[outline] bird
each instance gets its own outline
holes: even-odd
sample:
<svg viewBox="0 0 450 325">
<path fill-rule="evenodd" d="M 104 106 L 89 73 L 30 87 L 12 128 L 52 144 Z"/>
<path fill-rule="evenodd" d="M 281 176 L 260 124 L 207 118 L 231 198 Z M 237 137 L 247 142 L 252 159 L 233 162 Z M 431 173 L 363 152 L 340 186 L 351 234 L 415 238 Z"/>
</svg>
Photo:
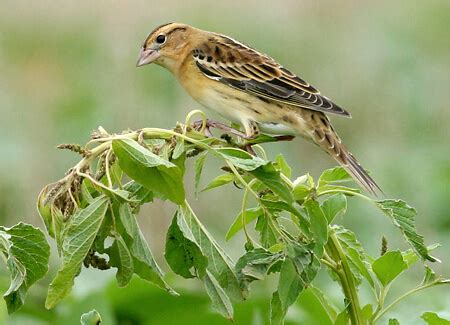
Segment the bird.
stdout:
<svg viewBox="0 0 450 325">
<path fill-rule="evenodd" d="M 337 105 L 306 81 L 283 66 L 267 55 L 230 37 L 218 33 L 202 30 L 186 24 L 172 22 L 158 26 L 146 37 L 140 49 L 137 63 L 138 67 L 154 63 L 163 67 L 171 72 L 190 96 L 206 108 L 213 110 L 229 121 L 240 124 L 244 130 L 246 139 L 256 138 L 260 133 L 303 137 L 313 142 L 337 161 L 363 189 L 376 196 L 382 190 L 345 146 L 333 127 L 327 114 L 347 117 L 351 117 L 349 112 Z"/>
</svg>

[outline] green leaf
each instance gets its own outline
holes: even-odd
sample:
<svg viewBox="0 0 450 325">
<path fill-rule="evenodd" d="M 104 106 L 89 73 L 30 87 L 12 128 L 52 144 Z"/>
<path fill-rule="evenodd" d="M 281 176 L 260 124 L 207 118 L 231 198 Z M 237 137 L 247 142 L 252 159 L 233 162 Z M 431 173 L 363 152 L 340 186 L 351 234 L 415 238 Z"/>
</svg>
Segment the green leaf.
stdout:
<svg viewBox="0 0 450 325">
<path fill-rule="evenodd" d="M 337 312 L 335 307 L 331 304 L 327 297 L 317 288 L 311 285 L 307 289 L 303 290 L 300 294 L 296 305 L 301 309 L 302 315 L 302 323 L 307 324 L 322 324 L 326 325 L 329 324 L 333 324 L 337 316 Z"/>
<path fill-rule="evenodd" d="M 280 175 L 280 171 L 275 168 L 273 163 L 251 155 L 245 151 L 233 148 L 221 148 L 215 150 L 224 158 L 235 166 L 250 173 L 259 180 L 282 199 L 289 203 L 293 202 L 293 196 L 289 187 L 282 179 Z"/>
<path fill-rule="evenodd" d="M 236 180 L 235 174 L 229 173 L 227 174 L 220 175 L 213 179 L 202 191 L 202 192 L 205 191 L 218 187 L 228 184 Z"/>
<path fill-rule="evenodd" d="M 247 171 L 252 171 L 262 166 L 269 164 L 269 161 L 264 160 L 256 156 L 252 156 L 247 152 L 243 150 L 235 148 L 219 148 L 215 150 L 225 159 L 231 163 L 238 168 Z"/>
<path fill-rule="evenodd" d="M 49 235 L 53 238 L 55 238 L 55 232 L 54 234 L 52 215 L 51 210 L 51 206 L 48 204 L 44 205 L 48 192 L 48 187 L 44 187 L 41 191 L 38 197 L 37 204 L 37 209 L 43 221 Z"/>
<path fill-rule="evenodd" d="M 204 164 L 207 156 L 207 152 L 205 152 L 198 157 L 195 163 L 195 195 L 197 196 L 200 183 L 201 173 L 202 173 Z"/>
<path fill-rule="evenodd" d="M 323 193 L 329 194 L 336 193 L 334 194 L 341 193 L 342 193 L 348 196 L 352 196 L 356 194 L 361 193 L 361 190 L 356 188 L 346 187 L 348 186 L 334 185 L 324 185 L 317 188 L 317 196 L 321 196 L 325 194 Z"/>
<path fill-rule="evenodd" d="M 402 255 L 400 251 L 390 251 L 385 254 L 374 261 L 372 265 L 372 269 L 383 286 L 387 285 L 392 281 L 402 272 L 407 268 L 407 264 L 403 259 Z"/>
<path fill-rule="evenodd" d="M 311 248 L 312 244 L 305 245 L 298 243 L 292 242 L 286 248 L 287 256 L 292 259 L 296 268 L 298 275 L 299 273 L 305 286 L 312 282 L 317 274 L 320 267 L 320 262 L 318 258 L 314 253 Z"/>
<path fill-rule="evenodd" d="M 174 149 L 173 150 L 172 157 L 173 159 L 177 159 L 183 154 L 185 150 L 184 141 L 183 139 L 178 139 Z"/>
<path fill-rule="evenodd" d="M 288 203 L 292 203 L 294 200 L 290 187 L 283 181 L 280 175 L 280 171 L 276 170 L 272 163 L 268 163 L 257 168 L 253 170 L 249 171 L 253 176 L 259 180 L 265 185 L 282 199 Z"/>
<path fill-rule="evenodd" d="M 81 196 L 82 202 L 87 204 L 88 206 L 94 200 L 93 193 L 94 193 L 98 191 L 94 188 L 92 184 L 88 179 L 84 179 L 81 186 Z"/>
<path fill-rule="evenodd" d="M 293 214 L 298 217 L 301 218 L 302 216 L 299 210 L 298 210 L 292 205 L 280 200 L 261 198 L 260 201 L 264 206 L 270 209 L 278 211 L 286 211 Z"/>
<path fill-rule="evenodd" d="M 278 291 L 277 291 L 273 293 L 270 305 L 270 324 L 273 325 L 283 325 L 284 323 L 284 319 L 286 315 L 287 310 L 282 308 L 280 299 Z"/>
<path fill-rule="evenodd" d="M 268 248 L 279 243 L 277 234 L 275 231 L 273 226 L 271 226 L 270 219 L 268 218 L 273 218 L 273 216 L 264 214 L 262 214 L 262 215 L 258 217 L 255 227 L 255 229 L 259 232 L 260 236 L 260 241 L 264 248 Z"/>
<path fill-rule="evenodd" d="M 319 187 L 323 186 L 329 183 L 333 183 L 348 182 L 353 180 L 352 178 L 346 170 L 342 167 L 338 166 L 324 171 L 319 178 Z"/>
<path fill-rule="evenodd" d="M 128 204 L 124 204 L 120 206 L 119 211 L 120 220 L 124 227 L 129 237 L 126 241 L 133 258 L 134 272 L 140 277 L 166 290 L 173 295 L 178 295 L 164 280 L 163 277 L 164 275 L 160 268 L 157 264 L 149 247 L 137 223 L 136 216 L 132 214 Z"/>
<path fill-rule="evenodd" d="M 10 273 L 11 282 L 9 288 L 3 295 L 9 314 L 13 313 L 21 307 L 24 303 L 28 288 L 47 273 L 50 252 L 50 248 L 42 231 L 28 224 L 20 223 L 10 228 L 0 227 L 0 249 L 2 254 L 5 259 L 7 268 Z"/>
<path fill-rule="evenodd" d="M 306 208 L 310 221 L 310 230 L 312 231 L 316 245 L 313 251 L 320 257 L 323 253 L 323 247 L 328 240 L 328 223 L 326 218 L 318 202 L 314 200 L 309 200 L 304 203 L 304 207 Z"/>
<path fill-rule="evenodd" d="M 240 300 L 244 299 L 247 293 L 241 289 L 236 275 L 234 271 L 234 263 L 221 247 L 217 243 L 198 219 L 189 206 L 185 204 L 180 207 L 179 212 L 184 219 L 186 224 L 192 233 L 193 238 L 189 238 L 197 243 L 203 253 L 208 259 L 208 265 L 207 270 L 216 278 L 220 285 L 232 299 Z"/>
<path fill-rule="evenodd" d="M 166 238 L 165 257 L 168 264 L 175 273 L 184 277 L 185 278 L 191 278 L 196 277 L 203 278 L 205 274 L 208 264 L 208 260 L 206 256 L 204 256 L 200 248 L 195 241 L 187 225 L 182 225 L 185 221 L 178 211 L 172 221 L 172 223 L 168 230 Z M 196 272 L 191 272 L 192 268 Z"/>
<path fill-rule="evenodd" d="M 359 281 L 360 283 L 359 276 L 363 276 L 368 282 L 373 289 L 375 284 L 369 271 L 370 265 L 367 261 L 365 253 L 361 245 L 353 232 L 341 226 L 333 226 L 332 229 L 336 235 L 342 248 L 349 261 L 350 266 L 353 274 L 358 283 Z"/>
<path fill-rule="evenodd" d="M 83 314 L 82 315 L 80 320 L 81 324 L 82 325 L 99 325 L 103 322 L 102 321 L 100 314 L 95 310 L 92 310 L 88 312 Z"/>
<path fill-rule="evenodd" d="M 137 201 L 130 199 L 130 192 L 120 189 L 113 189 L 108 187 L 104 188 L 102 186 L 101 190 L 104 194 L 113 199 L 116 200 L 121 203 L 126 202 L 132 202 L 137 203 Z"/>
<path fill-rule="evenodd" d="M 240 213 L 235 219 L 233 223 L 230 227 L 226 235 L 226 240 L 228 241 L 229 240 L 237 233 L 243 228 L 243 226 L 248 224 L 253 220 L 263 215 L 263 211 L 261 207 L 258 207 L 254 208 L 250 208 Z"/>
<path fill-rule="evenodd" d="M 236 271 L 237 275 L 242 287 L 247 289 L 248 286 L 252 281 L 264 279 L 267 274 L 271 272 L 279 271 L 279 264 L 285 256 L 281 253 L 272 253 L 266 250 L 261 248 L 257 248 L 247 252 L 240 258 L 236 264 Z"/>
<path fill-rule="evenodd" d="M 304 288 L 304 283 L 296 269 L 294 263 L 291 258 L 286 258 L 282 264 L 280 272 L 278 287 L 278 292 L 282 310 L 287 310 L 297 299 L 300 293 Z"/>
<path fill-rule="evenodd" d="M 299 184 L 295 185 L 293 190 L 292 192 L 293 196 L 296 201 L 302 201 L 306 199 L 307 197 L 311 192 L 311 188 L 304 184 Z"/>
<path fill-rule="evenodd" d="M 130 281 L 134 272 L 134 268 L 132 256 L 123 238 L 118 233 L 114 233 L 115 240 L 112 246 L 111 246 L 109 255 L 110 257 L 110 264 L 118 268 L 116 275 L 117 282 L 120 287 L 126 286 Z"/>
<path fill-rule="evenodd" d="M 450 325 L 450 321 L 440 317 L 435 313 L 431 312 L 426 312 L 422 314 L 421 317 L 428 325 Z"/>
<path fill-rule="evenodd" d="M 390 217 L 394 225 L 399 228 L 407 241 L 419 256 L 433 262 L 437 261 L 436 259 L 428 254 L 427 248 L 424 244 L 424 240 L 422 236 L 417 233 L 415 225 L 415 218 L 417 214 L 416 210 L 401 200 L 396 200 L 388 199 L 386 200 L 376 201 L 377 206 L 386 214 Z"/>
<path fill-rule="evenodd" d="M 361 310 L 361 314 L 363 321 L 369 323 L 373 316 L 373 306 L 370 304 L 366 304 Z"/>
<path fill-rule="evenodd" d="M 389 318 L 388 325 L 400 325 L 399 321 L 397 319 L 391 318 L 390 320 Z"/>
<path fill-rule="evenodd" d="M 223 316 L 228 319 L 233 320 L 233 307 L 229 298 L 216 279 L 209 271 L 206 271 L 206 274 L 203 280 L 205 285 L 206 291 L 212 302 L 212 307 Z"/>
<path fill-rule="evenodd" d="M 57 246 L 58 253 L 61 257 L 62 253 L 63 233 L 65 224 L 64 219 L 64 217 L 61 211 L 55 206 L 51 206 L 52 220 L 51 228 L 57 245 Z"/>
<path fill-rule="evenodd" d="M 346 325 L 350 324 L 350 318 L 348 314 L 347 309 L 343 309 L 338 315 L 335 320 L 334 325 Z"/>
<path fill-rule="evenodd" d="M 275 161 L 277 170 L 278 170 L 286 176 L 289 177 L 293 176 L 292 175 L 292 170 L 291 168 L 286 161 L 283 155 L 282 154 L 278 154 L 275 158 Z"/>
<path fill-rule="evenodd" d="M 153 192 L 149 189 L 138 183 L 134 181 L 131 181 L 126 184 L 125 183 L 124 189 L 129 192 L 130 192 L 130 198 L 134 201 L 138 201 L 141 205 L 145 203 L 152 202 L 154 197 Z"/>
<path fill-rule="evenodd" d="M 420 256 L 417 255 L 413 249 L 409 249 L 403 252 L 402 251 L 403 258 L 407 264 L 409 269 L 409 267 L 410 267 L 420 259 Z M 430 252 L 436 249 L 437 248 L 441 247 L 441 245 L 436 243 L 428 246 L 427 247 L 427 251 Z"/>
<path fill-rule="evenodd" d="M 334 220 L 342 216 L 346 213 L 347 205 L 347 201 L 346 196 L 341 193 L 330 196 L 322 203 L 322 210 L 329 224 Z"/>
<path fill-rule="evenodd" d="M 103 196 L 99 196 L 88 206 L 84 209 L 78 210 L 70 219 L 65 229 L 62 247 L 63 263 L 49 287 L 45 306 L 49 309 L 55 306 L 58 302 L 69 294 L 74 283 L 74 279 L 79 273 L 81 269 L 82 263 L 90 249 L 93 243 L 105 216 L 109 201 L 107 197 Z"/>
<path fill-rule="evenodd" d="M 178 204 L 183 203 L 185 195 L 182 176 L 182 172 L 178 166 L 156 155 L 147 149 L 141 146 L 135 141 L 128 139 L 121 139 L 112 141 L 112 147 L 119 160 L 119 165 L 127 175 L 147 188 L 160 194 L 162 198 L 166 198 Z"/>
<path fill-rule="evenodd" d="M 425 274 L 421 284 L 422 286 L 425 285 L 435 282 L 437 278 L 435 273 L 431 268 L 426 265 L 425 266 Z"/>
</svg>

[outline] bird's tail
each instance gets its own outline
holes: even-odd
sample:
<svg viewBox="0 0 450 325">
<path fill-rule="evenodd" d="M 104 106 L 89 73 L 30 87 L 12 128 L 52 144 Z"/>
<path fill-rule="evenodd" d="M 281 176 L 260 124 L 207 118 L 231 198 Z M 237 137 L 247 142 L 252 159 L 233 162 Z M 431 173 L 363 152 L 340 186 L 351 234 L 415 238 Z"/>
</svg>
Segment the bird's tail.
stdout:
<svg viewBox="0 0 450 325">
<path fill-rule="evenodd" d="M 351 153 L 348 150 L 332 127 L 326 116 L 321 114 L 315 118 L 320 119 L 320 123 L 316 124 L 313 130 L 312 138 L 315 143 L 334 158 L 353 178 L 363 189 L 377 197 L 382 191 L 375 181 L 370 176 Z"/>
</svg>

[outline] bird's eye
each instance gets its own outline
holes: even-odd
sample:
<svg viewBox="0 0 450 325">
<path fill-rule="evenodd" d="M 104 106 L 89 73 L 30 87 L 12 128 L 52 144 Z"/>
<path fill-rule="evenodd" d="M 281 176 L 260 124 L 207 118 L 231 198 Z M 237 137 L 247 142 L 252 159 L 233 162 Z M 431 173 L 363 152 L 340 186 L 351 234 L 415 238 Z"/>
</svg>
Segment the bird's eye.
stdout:
<svg viewBox="0 0 450 325">
<path fill-rule="evenodd" d="M 156 39 L 156 42 L 159 44 L 161 44 L 165 43 L 166 40 L 166 36 L 162 34 L 160 35 L 158 35 Z"/>
</svg>

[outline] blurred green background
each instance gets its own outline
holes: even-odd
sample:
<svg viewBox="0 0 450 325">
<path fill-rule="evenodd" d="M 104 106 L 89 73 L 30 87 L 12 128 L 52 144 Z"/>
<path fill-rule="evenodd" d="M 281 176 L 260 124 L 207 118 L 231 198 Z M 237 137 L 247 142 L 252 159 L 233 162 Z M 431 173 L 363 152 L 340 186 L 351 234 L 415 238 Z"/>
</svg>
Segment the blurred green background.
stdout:
<svg viewBox="0 0 450 325">
<path fill-rule="evenodd" d="M 352 113 L 352 120 L 332 117 L 335 126 L 344 140 L 365 167 L 369 169 L 388 197 L 404 199 L 419 210 L 418 228 L 429 244 L 439 241 L 444 247 L 434 253 L 445 262 L 434 267 L 442 274 L 450 275 L 450 213 L 450 4 L 449 0 L 367 1 L 206 1 L 1 1 L 0 14 L 0 224 L 11 226 L 21 220 L 43 227 L 35 210 L 35 197 L 44 185 L 59 178 L 77 159 L 74 154 L 56 151 L 55 145 L 65 142 L 86 143 L 91 131 L 99 125 L 112 132 L 148 126 L 168 128 L 183 120 L 189 110 L 200 108 L 181 88 L 168 72 L 157 66 L 135 69 L 138 49 L 146 35 L 157 25 L 172 21 L 184 22 L 200 28 L 227 34 L 268 54 L 307 80 Z M 101 312 L 106 324 L 230 324 L 211 312 L 207 299 L 199 282 L 168 276 L 175 288 L 184 294 L 181 298 L 170 298 L 163 292 L 137 279 L 126 289 L 118 289 L 113 281 L 114 273 L 86 270 L 76 282 L 72 296 L 53 311 L 45 311 L 43 303 L 50 276 L 39 282 L 29 295 L 26 306 L 16 315 L 7 318 L 4 303 L 0 302 L 0 324 L 78 324 L 80 314 L 94 308 Z M 399 233 L 380 212 L 354 198 L 342 223 L 355 231 L 369 254 L 378 255 L 381 235 L 386 235 L 392 248 L 406 248 Z M 224 190 L 203 193 L 192 203 L 200 217 L 222 244 L 226 230 L 240 209 L 240 191 L 231 186 Z M 334 165 L 333 161 L 314 146 L 302 140 L 265 146 L 271 157 L 283 153 L 298 175 L 308 172 L 317 177 L 323 169 Z M 143 211 L 141 221 L 150 244 L 164 268 L 163 251 L 166 230 L 175 208 L 170 203 L 156 202 Z M 409 324 L 423 323 L 415 319 L 425 310 L 443 311 L 450 306 L 449 288 L 438 288 L 418 295 L 399 305 L 391 315 Z M 263 324 L 267 316 L 271 282 L 256 287 L 250 300 L 237 307 L 235 324 Z M 313 309 L 296 307 L 289 313 L 290 324 L 314 324 Z M 402 277 L 393 292 L 402 292 L 420 280 L 422 269 L 418 266 L 413 272 Z M 316 284 L 341 304 L 340 289 L 321 274 Z M 237 237 L 224 245 L 234 258 L 242 252 L 242 237 Z M 208 163 L 203 180 L 219 174 L 218 163 Z M 7 289 L 8 277 L 3 267 L 0 272 L 0 289 Z M 51 276 L 56 271 L 58 260 L 53 250 Z M 185 179 L 192 189 L 192 172 Z"/>
</svg>

